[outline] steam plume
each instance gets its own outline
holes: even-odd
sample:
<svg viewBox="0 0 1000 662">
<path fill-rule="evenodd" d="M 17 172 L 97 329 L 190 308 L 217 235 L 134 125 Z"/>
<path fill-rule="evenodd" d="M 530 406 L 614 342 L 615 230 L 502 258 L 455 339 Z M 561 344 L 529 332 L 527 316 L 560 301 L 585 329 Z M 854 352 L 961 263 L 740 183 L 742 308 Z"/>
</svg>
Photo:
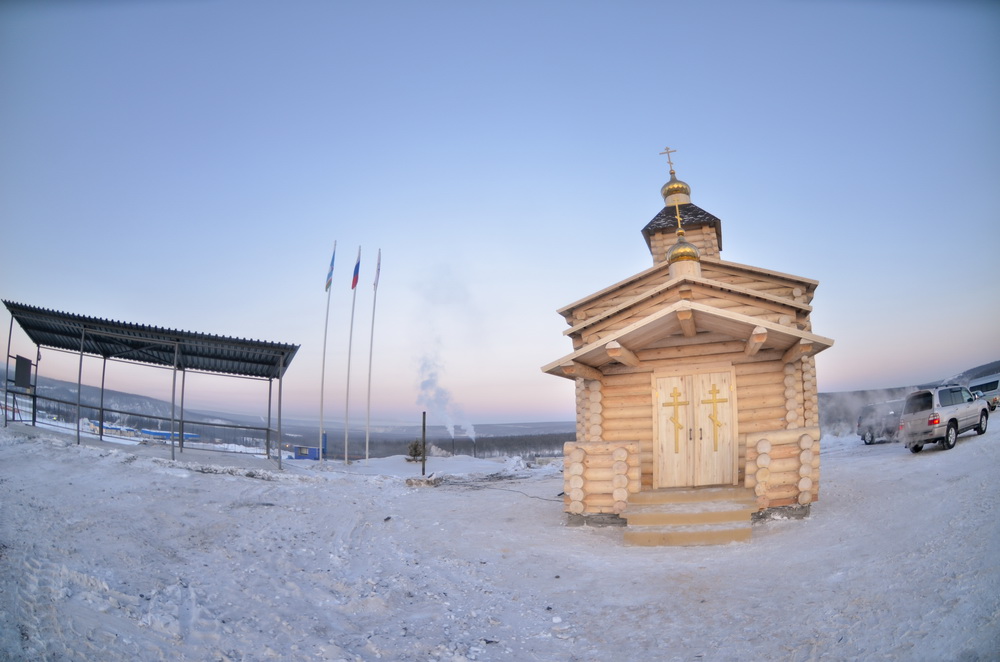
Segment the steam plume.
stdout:
<svg viewBox="0 0 1000 662">
<path fill-rule="evenodd" d="M 435 352 L 421 358 L 419 367 L 420 387 L 417 403 L 430 412 L 432 416 L 441 420 L 451 438 L 455 439 L 455 420 L 462 420 L 461 425 L 470 439 L 475 443 L 475 429 L 471 422 L 468 422 L 461 408 L 454 404 L 451 393 L 440 384 L 439 376 L 441 372 L 440 362 Z"/>
</svg>

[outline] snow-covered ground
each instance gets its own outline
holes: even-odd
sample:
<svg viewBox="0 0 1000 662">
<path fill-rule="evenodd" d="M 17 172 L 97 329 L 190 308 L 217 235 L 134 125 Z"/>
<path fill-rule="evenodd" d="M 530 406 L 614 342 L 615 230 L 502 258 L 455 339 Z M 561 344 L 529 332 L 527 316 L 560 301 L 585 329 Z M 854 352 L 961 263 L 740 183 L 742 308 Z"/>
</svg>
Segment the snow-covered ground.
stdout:
<svg viewBox="0 0 1000 662">
<path fill-rule="evenodd" d="M 0 432 L 0 659 L 23 660 L 752 660 L 997 660 L 1000 647 L 1000 424 L 981 436 L 965 434 L 950 452 L 934 446 L 915 456 L 897 443 L 864 446 L 856 436 L 823 439 L 821 497 L 808 519 L 768 521 L 755 525 L 752 542 L 715 547 L 639 548 L 623 546 L 621 528 L 566 527 L 559 465 L 525 467 L 517 458 L 502 462 L 461 458 L 429 458 L 426 472 L 443 481 L 435 487 L 406 484 L 421 468 L 399 456 L 360 463 L 285 461 L 283 471 L 264 458 L 187 450 L 172 463 L 169 447 L 116 445 L 42 429 L 13 424 Z"/>
</svg>

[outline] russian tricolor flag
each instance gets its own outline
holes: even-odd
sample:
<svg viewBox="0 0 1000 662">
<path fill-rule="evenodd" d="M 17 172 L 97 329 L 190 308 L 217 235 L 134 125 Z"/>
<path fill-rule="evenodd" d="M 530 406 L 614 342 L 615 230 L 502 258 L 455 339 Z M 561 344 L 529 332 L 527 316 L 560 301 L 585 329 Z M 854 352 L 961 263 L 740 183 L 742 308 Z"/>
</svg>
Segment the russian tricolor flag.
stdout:
<svg viewBox="0 0 1000 662">
<path fill-rule="evenodd" d="M 354 268 L 351 288 L 352 290 L 356 288 L 359 278 L 360 260 L 361 252 L 361 248 L 359 245 L 359 249 L 356 263 Z"/>
<path fill-rule="evenodd" d="M 325 288 L 328 292 L 332 283 L 332 277 L 334 268 L 334 264 L 336 251 L 336 241 L 335 239 L 329 270 L 327 276 Z"/>
</svg>

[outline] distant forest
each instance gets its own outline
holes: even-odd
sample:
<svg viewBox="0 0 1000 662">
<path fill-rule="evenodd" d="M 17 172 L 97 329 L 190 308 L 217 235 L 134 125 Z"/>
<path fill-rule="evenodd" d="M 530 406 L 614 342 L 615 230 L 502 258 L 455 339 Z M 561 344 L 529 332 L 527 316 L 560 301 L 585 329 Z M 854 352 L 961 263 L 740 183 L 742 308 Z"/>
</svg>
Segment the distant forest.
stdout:
<svg viewBox="0 0 1000 662">
<path fill-rule="evenodd" d="M 575 424 L 571 421 L 557 423 L 477 425 L 478 433 L 474 439 L 461 431 L 450 437 L 440 425 L 427 430 L 428 455 L 456 454 L 484 457 L 521 456 L 527 458 L 561 456 L 564 442 L 575 440 Z M 968 384 L 989 375 L 1000 373 L 1000 361 L 994 361 L 934 382 L 904 387 L 819 394 L 820 424 L 825 435 L 842 436 L 855 434 L 858 414 L 866 404 L 901 399 L 916 388 L 946 383 Z M 203 442 L 243 445 L 252 448 L 263 448 L 268 435 L 259 418 L 216 413 L 186 412 L 185 433 L 198 434 Z M 170 403 L 138 395 L 107 390 L 104 400 L 106 424 L 141 429 L 170 430 Z M 42 377 L 38 385 L 40 423 L 50 420 L 71 421 L 77 416 L 76 384 Z M 419 426 L 389 426 L 371 432 L 368 447 L 369 457 L 380 457 L 409 454 L 410 444 L 420 438 Z M 294 422 L 286 420 L 282 429 L 285 445 L 290 448 L 297 445 L 316 448 L 317 425 L 306 421 Z M 80 416 L 96 422 L 100 415 L 95 405 L 101 400 L 99 388 L 83 385 Z M 351 459 L 363 458 L 366 452 L 365 430 L 351 428 L 348 441 L 348 454 Z M 23 393 L 18 396 L 17 410 L 10 413 L 15 419 L 31 421 L 30 396 Z M 330 432 L 327 453 L 329 457 L 342 457 L 344 451 L 343 434 Z M 15 400 L 11 392 L 10 404 Z"/>
<path fill-rule="evenodd" d="M 562 457 L 564 442 L 575 440 L 575 433 L 546 433 L 511 436 L 498 436 L 480 437 L 474 442 L 468 437 L 427 439 L 428 456 L 444 454 L 466 455 L 483 458 L 521 456 L 526 459 L 538 457 Z M 378 451 L 381 456 L 408 455 L 410 442 L 394 440 L 377 442 Z M 357 441 L 351 440 L 351 454 L 356 453 Z"/>
</svg>

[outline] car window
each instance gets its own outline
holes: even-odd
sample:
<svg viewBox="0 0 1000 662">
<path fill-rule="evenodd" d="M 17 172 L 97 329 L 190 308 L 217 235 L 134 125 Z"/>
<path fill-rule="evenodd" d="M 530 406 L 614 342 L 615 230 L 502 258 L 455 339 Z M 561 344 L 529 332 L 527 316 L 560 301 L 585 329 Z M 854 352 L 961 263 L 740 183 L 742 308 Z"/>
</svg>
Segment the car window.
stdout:
<svg viewBox="0 0 1000 662">
<path fill-rule="evenodd" d="M 931 393 L 927 392 L 922 393 L 916 394 L 907 399 L 904 408 L 904 413 L 914 413 L 932 409 L 932 398 Z"/>
<path fill-rule="evenodd" d="M 942 407 L 946 407 L 954 404 L 954 399 L 953 394 L 951 389 L 943 389 L 939 391 L 939 402 Z"/>
<path fill-rule="evenodd" d="M 961 391 L 961 396 L 964 398 L 964 402 L 968 403 L 974 401 L 974 397 L 968 389 L 962 388 Z"/>
</svg>

